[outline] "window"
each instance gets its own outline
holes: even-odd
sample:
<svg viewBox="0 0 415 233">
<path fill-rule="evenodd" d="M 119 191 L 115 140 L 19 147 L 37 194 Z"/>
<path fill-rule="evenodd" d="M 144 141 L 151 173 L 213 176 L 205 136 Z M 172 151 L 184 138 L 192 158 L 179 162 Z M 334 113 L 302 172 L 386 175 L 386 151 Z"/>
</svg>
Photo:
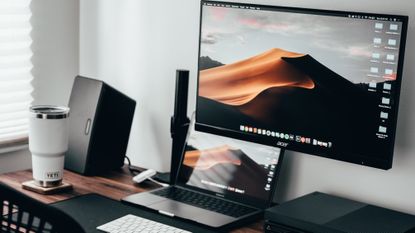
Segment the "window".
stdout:
<svg viewBox="0 0 415 233">
<path fill-rule="evenodd" d="M 30 47 L 32 42 L 30 34 L 31 30 L 30 18 L 31 16 L 30 4 L 31 0 L 0 0 L 0 151 L 9 150 L 27 144 L 28 130 L 28 110 L 32 100 L 31 92 L 33 88 L 31 82 L 33 78 L 31 73 L 32 65 L 31 60 L 32 52 Z"/>
</svg>

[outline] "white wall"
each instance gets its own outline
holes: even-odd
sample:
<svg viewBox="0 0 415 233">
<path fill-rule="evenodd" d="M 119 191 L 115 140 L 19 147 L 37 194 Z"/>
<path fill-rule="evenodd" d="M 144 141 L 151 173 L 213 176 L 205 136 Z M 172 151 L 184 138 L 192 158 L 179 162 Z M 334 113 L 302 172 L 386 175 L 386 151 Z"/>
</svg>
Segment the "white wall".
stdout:
<svg viewBox="0 0 415 233">
<path fill-rule="evenodd" d="M 34 66 L 32 73 L 34 77 L 33 85 L 35 89 L 33 93 L 34 100 L 34 104 L 46 104 L 67 105 L 74 77 L 79 73 L 79 0 L 32 0 L 31 6 L 32 14 L 31 21 L 33 30 L 31 34 L 33 39 L 32 48 L 34 54 L 32 58 L 32 62 Z M 30 152 L 26 149 L 10 153 L 0 154 L 0 173 L 28 168 L 31 167 Z"/>
<path fill-rule="evenodd" d="M 19 150 L 17 151 L 0 154 L 0 174 L 3 173 L 20 170 L 26 169 L 31 167 L 31 165 L 30 152 L 26 149 L 22 149 L 24 150 Z"/>
<path fill-rule="evenodd" d="M 178 10 L 177 1 L 142 1 L 130 0 L 116 1 L 89 0 L 81 1 L 80 54 L 80 71 L 81 75 L 96 77 L 101 79 L 135 99 L 138 103 L 127 153 L 132 159 L 133 164 L 165 171 L 169 168 L 171 143 L 169 130 L 170 116 L 173 111 L 175 72 L 175 68 L 182 68 L 191 69 L 194 75 L 197 56 L 198 36 L 196 32 L 198 25 L 197 1 L 180 1 L 180 4 L 186 4 L 182 9 Z"/>
<path fill-rule="evenodd" d="M 174 72 L 176 68 L 191 69 L 190 110 L 194 109 L 198 39 L 199 1 L 191 0 L 176 0 L 172 1 L 154 0 L 141 1 L 133 0 L 81 0 L 80 55 L 80 71 L 82 75 L 99 77 L 137 100 L 138 104 L 129 146 L 128 153 L 135 165 L 163 170 L 168 170 L 170 158 L 169 118 L 173 110 Z M 414 108 L 415 95 L 413 91 L 415 84 L 414 76 L 415 48 L 415 14 L 412 1 L 396 0 L 391 4 L 390 0 L 367 1 L 355 0 L 344 1 L 316 0 L 261 0 L 256 3 L 318 8 L 400 14 L 410 15 L 408 39 L 396 142 L 394 165 L 391 170 L 385 171 L 292 152 L 288 152 L 282 172 L 277 199 L 281 202 L 316 190 L 339 195 L 415 214 L 415 187 L 413 183 L 415 176 L 415 144 L 412 139 L 415 137 Z"/>
</svg>

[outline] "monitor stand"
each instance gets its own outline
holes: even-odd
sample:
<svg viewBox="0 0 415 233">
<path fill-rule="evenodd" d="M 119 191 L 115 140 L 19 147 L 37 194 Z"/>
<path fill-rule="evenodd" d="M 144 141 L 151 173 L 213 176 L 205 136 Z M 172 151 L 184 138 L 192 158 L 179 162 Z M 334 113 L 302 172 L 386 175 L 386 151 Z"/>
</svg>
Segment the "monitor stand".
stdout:
<svg viewBox="0 0 415 233">
<path fill-rule="evenodd" d="M 174 121 L 174 116 L 171 119 L 171 128 L 172 146 L 171 161 L 170 172 L 162 173 L 158 173 L 152 178 L 160 182 L 171 184 L 175 184 L 176 177 L 178 174 L 178 169 L 181 163 L 182 155 L 189 126 L 190 121 L 187 117 L 184 122 L 177 126 Z"/>
<path fill-rule="evenodd" d="M 152 178 L 157 181 L 164 183 L 170 184 L 170 172 L 166 172 L 162 173 L 160 172 L 156 172 L 158 173 L 154 176 Z"/>
</svg>

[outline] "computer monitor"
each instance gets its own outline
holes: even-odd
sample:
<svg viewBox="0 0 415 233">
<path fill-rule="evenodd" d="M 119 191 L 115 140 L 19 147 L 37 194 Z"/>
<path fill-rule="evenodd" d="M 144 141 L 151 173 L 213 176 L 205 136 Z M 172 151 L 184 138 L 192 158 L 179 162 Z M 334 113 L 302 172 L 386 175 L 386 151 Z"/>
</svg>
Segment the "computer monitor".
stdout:
<svg viewBox="0 0 415 233">
<path fill-rule="evenodd" d="M 333 11 L 221 2 L 201 1 L 200 41 L 198 70 L 198 88 L 196 112 L 196 130 L 213 133 L 335 159 L 385 169 L 391 168 L 392 163 L 408 18 L 404 16 L 367 13 Z"/>
</svg>

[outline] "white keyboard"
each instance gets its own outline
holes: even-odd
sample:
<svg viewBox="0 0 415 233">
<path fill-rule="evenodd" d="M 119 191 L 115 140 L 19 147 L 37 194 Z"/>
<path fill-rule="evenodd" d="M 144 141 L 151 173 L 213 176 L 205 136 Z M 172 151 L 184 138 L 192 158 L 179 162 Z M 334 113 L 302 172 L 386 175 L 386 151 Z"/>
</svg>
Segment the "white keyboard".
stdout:
<svg viewBox="0 0 415 233">
<path fill-rule="evenodd" d="M 97 229 L 108 233 L 130 233 L 143 232 L 150 233 L 154 232 L 179 233 L 190 233 L 192 232 L 178 228 L 167 225 L 140 217 L 133 215 L 129 214 L 114 220 L 103 225 L 97 227 Z"/>
</svg>

